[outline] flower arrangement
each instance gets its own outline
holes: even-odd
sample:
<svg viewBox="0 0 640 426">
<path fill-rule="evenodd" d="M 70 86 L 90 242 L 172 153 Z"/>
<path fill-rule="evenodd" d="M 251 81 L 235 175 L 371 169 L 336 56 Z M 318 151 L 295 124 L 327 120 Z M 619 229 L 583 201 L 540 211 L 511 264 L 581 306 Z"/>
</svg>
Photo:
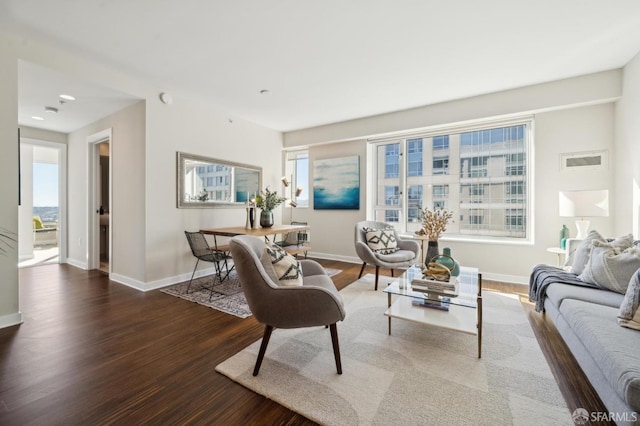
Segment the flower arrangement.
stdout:
<svg viewBox="0 0 640 426">
<path fill-rule="evenodd" d="M 263 192 L 262 190 L 260 195 L 255 196 L 255 203 L 256 207 L 265 210 L 272 210 L 287 199 L 284 197 L 279 197 L 276 191 L 270 191 L 268 185 Z"/>
<path fill-rule="evenodd" d="M 425 208 L 421 211 L 422 223 L 422 228 L 415 234 L 422 235 L 426 235 L 429 241 L 438 241 L 441 233 L 445 231 L 449 220 L 453 217 L 453 212 L 441 208 L 439 209 L 433 209 Z"/>
</svg>

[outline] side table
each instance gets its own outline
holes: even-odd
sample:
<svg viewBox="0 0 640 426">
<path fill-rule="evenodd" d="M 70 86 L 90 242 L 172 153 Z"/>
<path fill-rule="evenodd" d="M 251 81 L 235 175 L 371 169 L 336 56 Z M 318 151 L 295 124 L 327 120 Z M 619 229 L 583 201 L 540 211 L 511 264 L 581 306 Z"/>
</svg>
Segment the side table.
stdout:
<svg viewBox="0 0 640 426">
<path fill-rule="evenodd" d="M 562 261 L 566 253 L 566 249 L 565 249 L 558 247 L 551 247 L 546 249 L 548 250 L 546 251 L 557 254 L 557 267 L 561 267 L 563 262 Z"/>
</svg>

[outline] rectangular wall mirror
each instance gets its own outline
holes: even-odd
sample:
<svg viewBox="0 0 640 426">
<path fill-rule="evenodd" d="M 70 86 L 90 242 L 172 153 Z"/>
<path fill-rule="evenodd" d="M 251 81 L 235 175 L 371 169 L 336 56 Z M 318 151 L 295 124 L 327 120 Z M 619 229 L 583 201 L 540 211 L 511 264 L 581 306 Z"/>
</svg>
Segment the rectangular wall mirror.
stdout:
<svg viewBox="0 0 640 426">
<path fill-rule="evenodd" d="M 231 208 L 243 206 L 247 201 L 260 191 L 262 183 L 262 168 L 255 166 L 179 152 L 177 152 L 177 208 Z"/>
</svg>

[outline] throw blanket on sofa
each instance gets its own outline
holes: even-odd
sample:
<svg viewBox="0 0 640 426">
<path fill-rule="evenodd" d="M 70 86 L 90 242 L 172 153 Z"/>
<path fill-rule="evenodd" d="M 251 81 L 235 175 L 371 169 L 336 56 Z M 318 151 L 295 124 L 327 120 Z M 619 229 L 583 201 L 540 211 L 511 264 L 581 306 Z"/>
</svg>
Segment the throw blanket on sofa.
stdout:
<svg viewBox="0 0 640 426">
<path fill-rule="evenodd" d="M 541 264 L 534 267 L 530 276 L 529 289 L 529 300 L 536 303 L 535 310 L 538 312 L 544 312 L 544 299 L 546 294 L 546 290 L 549 285 L 555 282 L 559 282 L 567 284 L 595 288 L 599 288 L 595 285 L 581 280 L 575 274 L 556 267 Z"/>
</svg>

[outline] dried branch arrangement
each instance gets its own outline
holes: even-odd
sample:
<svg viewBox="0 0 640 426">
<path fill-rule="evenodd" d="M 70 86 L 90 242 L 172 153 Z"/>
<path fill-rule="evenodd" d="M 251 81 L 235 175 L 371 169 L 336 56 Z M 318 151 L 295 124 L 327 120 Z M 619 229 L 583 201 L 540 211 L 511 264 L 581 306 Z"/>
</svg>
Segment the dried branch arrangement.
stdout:
<svg viewBox="0 0 640 426">
<path fill-rule="evenodd" d="M 449 221 L 453 216 L 453 212 L 443 209 L 433 209 L 425 208 L 421 211 L 422 223 L 422 229 L 416 232 L 419 235 L 426 235 L 429 241 L 438 241 L 440 234 L 444 232 Z"/>
</svg>

